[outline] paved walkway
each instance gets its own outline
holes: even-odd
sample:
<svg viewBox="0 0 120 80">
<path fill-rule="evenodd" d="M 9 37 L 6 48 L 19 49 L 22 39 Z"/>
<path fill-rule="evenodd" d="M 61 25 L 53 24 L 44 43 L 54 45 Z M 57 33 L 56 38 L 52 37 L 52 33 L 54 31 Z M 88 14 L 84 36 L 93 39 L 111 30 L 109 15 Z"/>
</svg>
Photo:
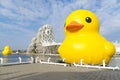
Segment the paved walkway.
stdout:
<svg viewBox="0 0 120 80">
<path fill-rule="evenodd" d="M 108 70 L 90 69 L 77 67 L 79 68 L 77 68 L 73 66 L 71 67 L 57 66 L 53 65 L 41 64 L 23 64 L 25 65 L 20 65 L 4 66 L 0 66 L 0 80 L 120 80 L 120 70 L 118 71 Z"/>
</svg>

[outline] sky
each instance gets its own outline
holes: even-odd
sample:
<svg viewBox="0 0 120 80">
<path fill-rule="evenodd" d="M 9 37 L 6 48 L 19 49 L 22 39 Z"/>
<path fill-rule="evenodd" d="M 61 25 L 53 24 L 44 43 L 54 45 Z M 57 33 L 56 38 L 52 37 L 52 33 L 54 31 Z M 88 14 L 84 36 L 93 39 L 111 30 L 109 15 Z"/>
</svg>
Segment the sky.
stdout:
<svg viewBox="0 0 120 80">
<path fill-rule="evenodd" d="M 100 21 L 100 32 L 107 40 L 112 41 L 120 40 L 120 1 L 118 0 L 0 0 L 0 50 L 2 50 L 6 45 L 10 45 L 12 49 L 17 50 L 15 49 L 20 49 L 24 50 L 28 48 L 28 47 L 31 42 L 32 38 L 36 36 L 39 28 L 46 24 L 49 24 L 53 26 L 55 34 L 55 38 L 56 42 L 61 42 L 64 40 L 65 36 L 64 32 L 63 30 L 66 17 L 73 11 L 77 9 L 87 9 L 95 13 L 98 17 Z"/>
</svg>

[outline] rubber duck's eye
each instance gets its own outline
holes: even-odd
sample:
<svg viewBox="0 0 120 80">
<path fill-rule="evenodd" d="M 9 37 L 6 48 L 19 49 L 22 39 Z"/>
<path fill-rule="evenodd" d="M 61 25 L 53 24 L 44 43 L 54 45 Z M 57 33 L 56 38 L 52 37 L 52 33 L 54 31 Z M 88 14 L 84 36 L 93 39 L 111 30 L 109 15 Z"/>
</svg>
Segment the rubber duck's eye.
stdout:
<svg viewBox="0 0 120 80">
<path fill-rule="evenodd" d="M 86 22 L 91 23 L 92 21 L 93 20 L 89 17 L 87 17 L 85 18 Z"/>
</svg>

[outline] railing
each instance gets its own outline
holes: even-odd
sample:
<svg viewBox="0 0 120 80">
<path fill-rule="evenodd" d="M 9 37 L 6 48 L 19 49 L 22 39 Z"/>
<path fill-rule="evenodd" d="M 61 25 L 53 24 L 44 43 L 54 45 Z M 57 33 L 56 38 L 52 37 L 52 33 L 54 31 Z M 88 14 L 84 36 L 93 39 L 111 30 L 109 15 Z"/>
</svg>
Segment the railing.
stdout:
<svg viewBox="0 0 120 80">
<path fill-rule="evenodd" d="M 32 61 L 34 61 L 30 58 L 31 59 L 27 58 L 27 60 L 24 60 L 24 58 L 19 57 L 17 58 L 0 58 L 0 65 L 11 65 L 20 64 L 33 63 Z M 7 59 L 9 60 L 4 60 Z"/>
<path fill-rule="evenodd" d="M 39 63 L 38 62 L 42 64 L 47 64 L 60 65 L 67 66 L 67 64 L 65 63 L 61 63 L 53 62 L 51 61 L 51 57 L 48 58 L 47 61 L 43 61 L 38 57 L 35 58 L 35 63 Z"/>
<path fill-rule="evenodd" d="M 73 63 L 74 66 L 79 67 L 93 68 L 104 69 L 109 69 L 116 70 L 120 70 L 120 68 L 117 66 L 106 66 L 105 60 L 102 61 L 102 66 L 98 65 L 97 66 L 95 65 L 88 65 L 82 64 L 85 62 L 83 61 L 85 60 L 81 59 L 79 64 Z M 36 56 L 35 61 L 37 64 L 38 62 L 42 64 L 47 64 L 60 65 L 67 66 L 68 64 L 67 63 L 61 63 L 51 62 L 51 57 L 48 58 L 47 61 L 42 61 L 38 56 L 37 58 Z M 65 57 L 63 60 L 63 62 L 65 61 Z"/>
<path fill-rule="evenodd" d="M 59 65 L 68 66 L 68 64 L 67 63 L 62 63 L 54 62 L 51 61 L 51 57 L 48 58 L 47 61 L 45 61 L 41 60 L 38 56 L 34 58 L 34 57 L 27 58 L 29 59 L 25 61 L 24 60 L 24 59 L 20 57 L 14 59 L 17 59 L 17 62 L 12 62 L 8 63 L 10 62 L 6 62 L 5 63 L 4 58 L 0 58 L 0 65 L 11 65 L 20 64 L 31 63 L 35 63 L 48 64 Z M 73 63 L 74 66 L 79 67 L 93 68 L 104 69 L 109 69 L 116 70 L 120 70 L 120 68 L 119 67 L 114 65 L 113 63 L 112 67 L 113 66 L 112 68 L 110 64 L 109 66 L 106 66 L 105 61 L 106 60 L 103 60 L 102 64 L 103 62 L 102 66 L 97 65 L 99 66 L 94 65 L 96 66 L 92 65 L 88 65 L 82 64 L 85 62 L 83 61 L 85 60 L 81 59 L 79 64 Z M 120 59 L 120 58 L 112 58 L 115 59 Z M 63 62 L 65 61 L 65 57 L 63 60 Z"/>
<path fill-rule="evenodd" d="M 102 62 L 102 66 L 97 65 L 99 66 L 93 65 L 84 65 L 83 62 L 85 60 L 81 59 L 80 62 L 80 64 L 72 63 L 75 65 L 73 66 L 80 67 L 92 68 L 105 69 L 109 69 L 116 70 L 120 70 L 120 68 L 117 66 L 113 67 L 109 66 L 106 66 L 105 61 L 104 59 Z"/>
</svg>

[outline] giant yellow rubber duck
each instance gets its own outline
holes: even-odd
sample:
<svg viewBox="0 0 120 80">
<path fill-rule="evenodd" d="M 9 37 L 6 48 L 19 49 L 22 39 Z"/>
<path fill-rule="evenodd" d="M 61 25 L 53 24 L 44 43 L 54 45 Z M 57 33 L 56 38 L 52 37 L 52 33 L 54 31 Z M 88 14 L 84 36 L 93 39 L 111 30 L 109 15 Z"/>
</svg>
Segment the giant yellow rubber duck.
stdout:
<svg viewBox="0 0 120 80">
<path fill-rule="evenodd" d="M 66 22 L 64 27 L 64 31 L 66 35 L 66 37 L 59 48 L 58 49 L 59 55 L 60 53 L 61 58 L 65 60 L 65 62 L 70 63 L 80 63 L 81 58 L 82 59 L 84 64 L 86 64 L 97 65 L 102 64 L 103 59 L 107 65 L 108 64 L 112 57 L 115 53 L 115 48 L 113 44 L 105 39 L 104 37 L 100 35 L 99 31 L 100 25 L 99 21 L 96 15 L 92 12 L 88 10 L 79 9 L 81 10 L 76 10 L 74 11 L 67 17 Z"/>
<path fill-rule="evenodd" d="M 3 55 L 6 56 L 10 55 L 12 53 L 11 48 L 8 44 L 7 46 L 5 46 L 3 51 L 2 52 Z"/>
</svg>

